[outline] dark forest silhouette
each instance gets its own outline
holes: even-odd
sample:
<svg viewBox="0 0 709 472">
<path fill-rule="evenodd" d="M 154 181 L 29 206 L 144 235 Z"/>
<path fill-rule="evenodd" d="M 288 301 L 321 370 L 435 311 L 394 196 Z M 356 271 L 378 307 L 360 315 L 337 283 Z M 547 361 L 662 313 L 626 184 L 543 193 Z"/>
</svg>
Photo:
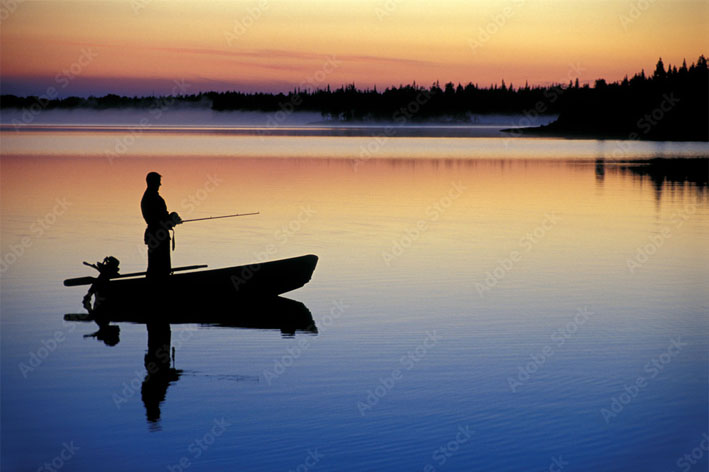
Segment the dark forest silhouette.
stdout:
<svg viewBox="0 0 709 472">
<path fill-rule="evenodd" d="M 39 105 L 41 109 L 77 109 L 161 108 L 172 106 L 210 107 L 214 111 L 319 112 L 326 120 L 348 122 L 364 121 L 369 122 L 384 121 L 402 124 L 432 121 L 469 124 L 479 114 L 521 114 L 531 118 L 541 115 L 559 115 L 558 120 L 548 126 L 528 129 L 526 133 L 573 136 L 617 137 L 631 139 L 664 139 L 709 140 L 709 72 L 706 58 L 701 55 L 695 64 L 666 67 L 660 58 L 652 75 L 646 76 L 644 70 L 630 78 L 626 77 L 621 81 L 608 83 L 603 79 L 596 80 L 593 87 L 579 84 L 579 80 L 548 86 L 515 86 L 504 83 L 483 88 L 471 82 L 464 86 L 450 82 L 441 87 L 438 81 L 428 88 L 415 84 L 387 88 L 383 92 L 376 89 L 357 89 L 354 83 L 335 89 L 296 89 L 286 94 L 230 92 L 208 92 L 170 97 L 123 97 L 113 94 L 97 97 L 44 100 L 37 96 L 20 97 L 9 95 L 0 95 L 0 108 L 30 109 Z"/>
<path fill-rule="evenodd" d="M 685 60 L 681 67 L 666 66 L 660 58 L 651 77 L 646 77 L 644 70 L 630 79 L 626 76 L 622 81 L 609 84 L 600 78 L 593 88 L 569 89 L 560 104 L 560 115 L 556 121 L 546 126 L 524 130 L 525 133 L 587 137 L 599 137 L 633 139 L 674 140 L 709 140 L 709 71 L 705 57 L 701 55 L 697 62 L 688 67 Z"/>
</svg>

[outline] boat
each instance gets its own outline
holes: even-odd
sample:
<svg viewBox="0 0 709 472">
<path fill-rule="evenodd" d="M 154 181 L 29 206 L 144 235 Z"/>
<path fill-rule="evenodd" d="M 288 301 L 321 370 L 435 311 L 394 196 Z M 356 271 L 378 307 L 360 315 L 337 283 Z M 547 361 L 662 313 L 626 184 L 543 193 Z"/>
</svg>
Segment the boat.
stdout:
<svg viewBox="0 0 709 472">
<path fill-rule="evenodd" d="M 312 254 L 291 258 L 216 269 L 190 270 L 196 266 L 174 269 L 164 285 L 158 289 L 146 279 L 145 273 L 127 274 L 113 274 L 102 283 L 98 277 L 86 277 L 64 280 L 64 286 L 91 285 L 96 289 L 94 307 L 109 313 L 107 318 L 121 318 L 121 313 L 144 312 L 174 312 L 186 314 L 188 318 L 196 313 L 220 313 L 275 297 L 299 288 L 309 282 L 317 264 L 318 257 Z"/>
</svg>

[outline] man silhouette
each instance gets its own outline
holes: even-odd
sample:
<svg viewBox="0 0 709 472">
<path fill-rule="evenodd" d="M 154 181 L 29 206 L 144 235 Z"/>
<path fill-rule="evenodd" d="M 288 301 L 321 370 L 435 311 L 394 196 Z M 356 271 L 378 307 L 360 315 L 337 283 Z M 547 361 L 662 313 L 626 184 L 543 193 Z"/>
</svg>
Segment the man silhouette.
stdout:
<svg viewBox="0 0 709 472">
<path fill-rule="evenodd" d="M 170 239 L 169 230 L 182 221 L 177 213 L 168 213 L 165 201 L 158 193 L 161 182 L 161 175 L 156 172 L 149 172 L 146 177 L 147 187 L 141 201 L 141 210 L 147 225 L 144 236 L 144 241 L 148 246 L 148 259 L 147 278 L 152 281 L 166 280 L 171 271 L 170 250 Z"/>
</svg>

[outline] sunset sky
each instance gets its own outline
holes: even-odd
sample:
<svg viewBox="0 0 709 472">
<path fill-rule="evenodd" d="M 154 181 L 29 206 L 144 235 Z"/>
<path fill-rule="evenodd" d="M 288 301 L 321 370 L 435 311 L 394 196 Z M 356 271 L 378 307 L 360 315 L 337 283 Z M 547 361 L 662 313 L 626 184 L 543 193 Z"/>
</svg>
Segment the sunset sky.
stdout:
<svg viewBox="0 0 709 472">
<path fill-rule="evenodd" d="M 427 86 L 434 81 L 461 83 L 473 82 L 483 86 L 502 80 L 515 85 L 567 82 L 578 77 L 583 84 L 601 77 L 612 80 L 653 68 L 659 56 L 667 63 L 692 62 L 709 51 L 709 2 L 673 0 L 437 0 L 296 0 L 208 1 L 189 0 L 67 1 L 2 0 L 1 61 L 2 93 L 41 95 L 53 86 L 60 96 L 114 93 L 136 95 L 217 90 L 286 91 L 301 83 L 335 87 L 353 82 L 359 87 L 382 87 L 414 82 Z"/>
</svg>

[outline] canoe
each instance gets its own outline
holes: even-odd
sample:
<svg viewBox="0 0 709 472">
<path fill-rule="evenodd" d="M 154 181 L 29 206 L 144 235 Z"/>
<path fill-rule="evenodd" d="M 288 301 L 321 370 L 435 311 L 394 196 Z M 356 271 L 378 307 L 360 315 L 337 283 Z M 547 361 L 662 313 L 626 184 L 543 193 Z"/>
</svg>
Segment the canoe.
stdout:
<svg viewBox="0 0 709 472">
<path fill-rule="evenodd" d="M 143 276 L 110 279 L 97 295 L 102 309 L 114 312 L 156 310 L 156 303 L 159 311 L 177 310 L 182 311 L 196 310 L 200 312 L 212 311 L 221 312 L 233 304 L 274 297 L 301 287 L 309 282 L 317 264 L 318 257 L 313 254 L 292 258 L 217 269 L 176 272 L 169 276 L 164 287 L 158 289 Z"/>
</svg>

